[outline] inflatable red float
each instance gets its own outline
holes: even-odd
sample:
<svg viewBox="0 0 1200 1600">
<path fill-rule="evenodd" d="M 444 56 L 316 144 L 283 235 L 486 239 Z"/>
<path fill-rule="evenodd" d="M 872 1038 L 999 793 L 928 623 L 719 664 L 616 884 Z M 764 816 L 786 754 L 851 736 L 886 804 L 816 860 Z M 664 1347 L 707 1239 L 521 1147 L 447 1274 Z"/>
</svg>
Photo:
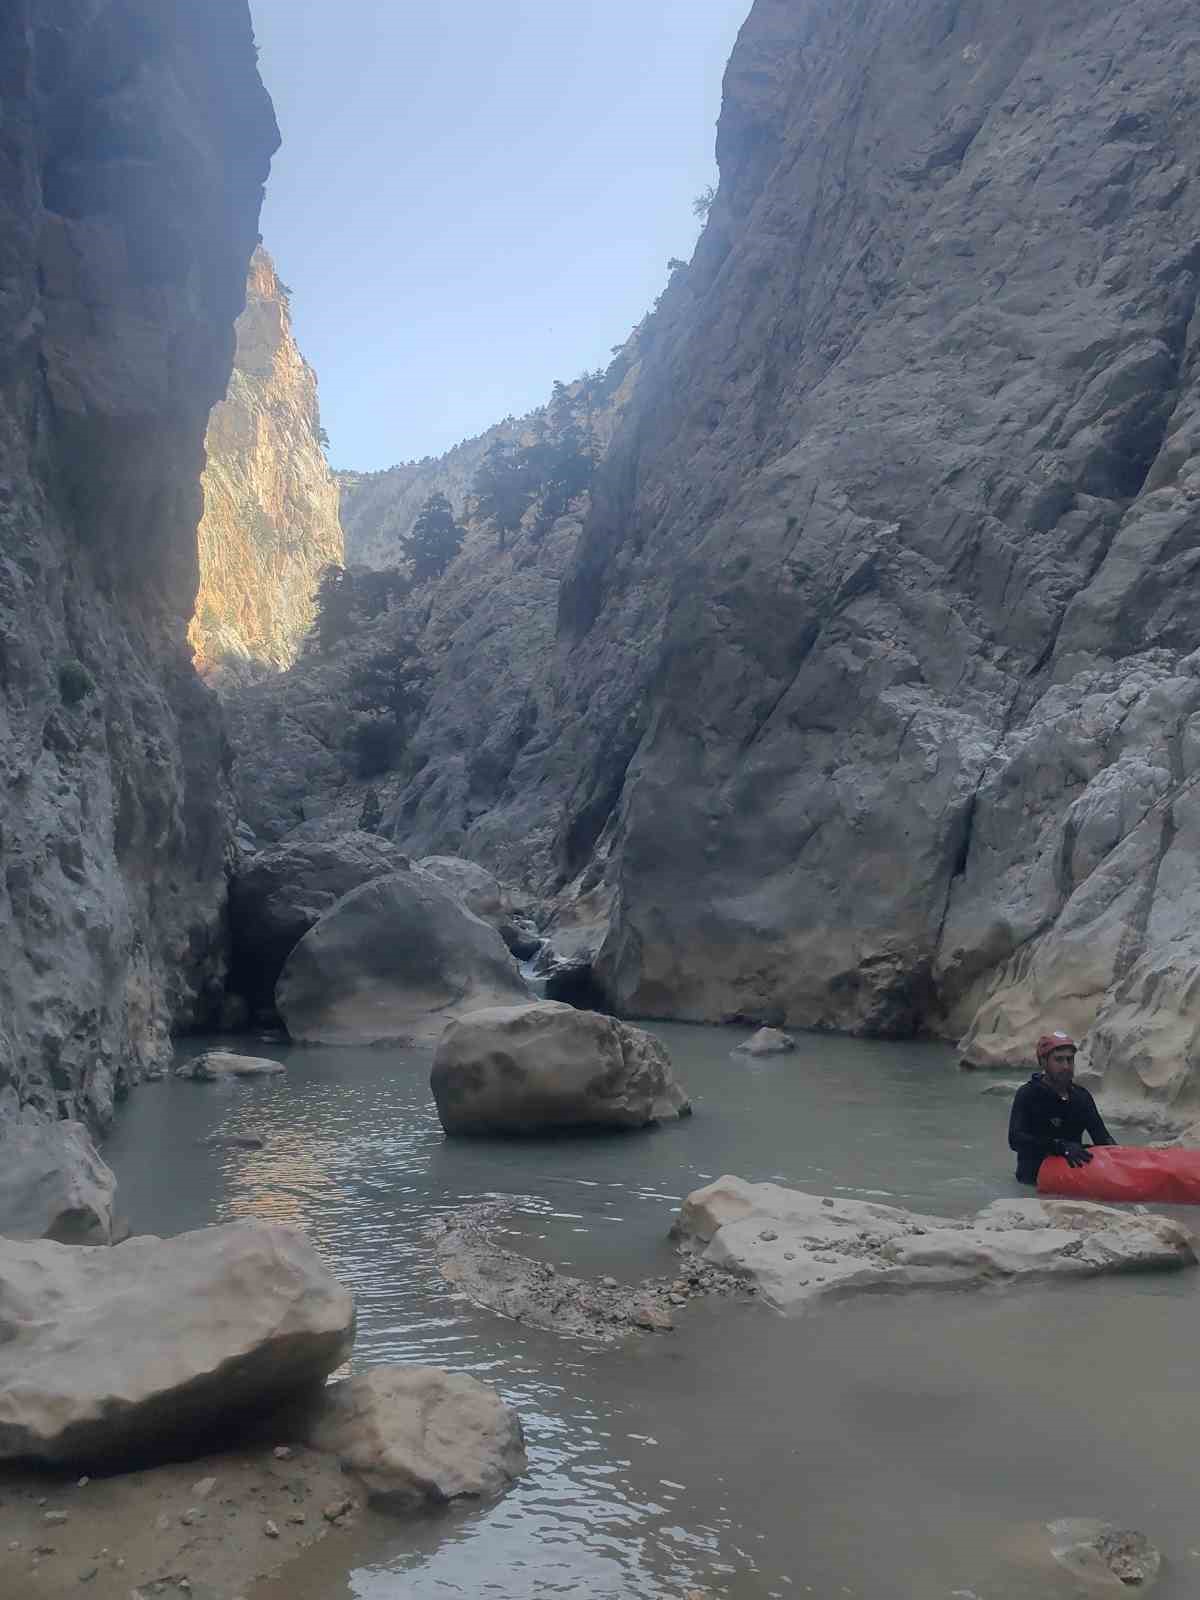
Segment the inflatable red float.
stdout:
<svg viewBox="0 0 1200 1600">
<path fill-rule="evenodd" d="M 1150 1149 L 1118 1146 L 1089 1148 L 1093 1159 L 1083 1166 L 1071 1168 L 1063 1157 L 1049 1156 L 1040 1165 L 1037 1186 L 1039 1194 L 1051 1197 L 1114 1202 L 1152 1202 L 1162 1204 L 1200 1204 L 1200 1149 Z"/>
</svg>

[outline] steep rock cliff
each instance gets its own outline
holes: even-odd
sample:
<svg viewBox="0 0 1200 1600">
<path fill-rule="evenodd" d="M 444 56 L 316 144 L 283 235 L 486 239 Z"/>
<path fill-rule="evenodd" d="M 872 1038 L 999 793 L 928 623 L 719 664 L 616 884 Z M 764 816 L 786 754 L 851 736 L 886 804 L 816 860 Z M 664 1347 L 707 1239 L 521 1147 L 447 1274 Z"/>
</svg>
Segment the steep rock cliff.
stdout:
<svg viewBox="0 0 1200 1600">
<path fill-rule="evenodd" d="M 693 262 L 675 276 L 639 340 L 639 368 L 588 497 L 539 553 L 495 550 L 472 582 L 452 568 L 433 603 L 444 617 L 430 705 L 388 803 L 383 827 L 411 849 L 461 851 L 565 899 L 603 892 L 615 901 L 598 975 L 621 1012 L 715 1020 L 734 1016 L 887 1034 L 940 1030 L 982 1065 L 1023 1060 L 1046 1021 L 1088 1033 L 1093 1064 L 1168 1099 L 1200 1093 L 1200 1039 L 1189 1008 L 1197 977 L 1194 782 L 1200 770 L 1195 605 L 1200 538 L 1198 376 L 1200 22 L 1188 0 L 1017 0 L 1002 9 L 977 0 L 756 0 L 729 65 L 718 139 L 721 185 Z"/>
<path fill-rule="evenodd" d="M 198 670 L 218 685 L 223 676 L 289 666 L 313 618 L 313 597 L 323 566 L 344 562 L 337 484 L 321 451 L 316 379 L 293 338 L 288 298 L 269 255 L 260 245 L 251 260 L 245 307 L 237 322 L 234 366 L 226 396 L 212 411 L 206 438 L 207 462 L 203 477 L 204 511 L 198 531 L 200 586 L 190 633 Z"/>
<path fill-rule="evenodd" d="M 18 1103 L 106 1121 L 115 1095 L 165 1052 L 168 1028 L 200 1017 L 220 990 L 229 799 L 226 745 L 213 699 L 193 674 L 185 635 L 197 584 L 195 533 L 207 411 L 225 390 L 268 160 L 278 141 L 269 101 L 258 78 L 246 0 L 9 0 L 0 13 L 0 778 L 5 791 L 0 852 L 0 1112 Z"/>
</svg>

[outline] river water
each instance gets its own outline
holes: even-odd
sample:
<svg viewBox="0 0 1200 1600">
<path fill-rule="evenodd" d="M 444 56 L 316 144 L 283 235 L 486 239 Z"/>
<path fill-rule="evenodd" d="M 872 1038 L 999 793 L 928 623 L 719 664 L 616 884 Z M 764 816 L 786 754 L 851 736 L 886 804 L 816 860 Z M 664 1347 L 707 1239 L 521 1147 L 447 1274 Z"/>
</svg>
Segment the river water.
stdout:
<svg viewBox="0 0 1200 1600">
<path fill-rule="evenodd" d="M 409 1523 L 372 1515 L 357 1532 L 352 1567 L 320 1548 L 261 1600 L 658 1599 L 695 1591 L 742 1600 L 813 1595 L 825 1600 L 1060 1600 L 1080 1591 L 1043 1557 L 1042 1523 L 1054 1517 L 1102 1516 L 1145 1530 L 1168 1558 L 1158 1600 L 1200 1595 L 1200 1525 L 1193 1478 L 1200 1439 L 1196 1273 L 1112 1279 L 1015 1291 L 910 1293 L 829 1305 L 787 1322 L 756 1303 L 700 1302 L 679 1313 L 677 1331 L 596 1352 L 476 1310 L 441 1283 L 422 1232 L 431 1213 L 497 1197 L 511 1204 L 510 1245 L 583 1275 L 610 1274 L 629 1283 L 672 1270 L 666 1230 L 683 1195 L 722 1172 L 947 1214 L 965 1214 L 1016 1190 L 1005 1140 L 1008 1104 L 941 1047 L 802 1036 L 795 1054 L 757 1060 L 731 1055 L 728 1030 L 656 1026 L 696 1104 L 694 1118 L 646 1133 L 540 1142 L 445 1141 L 428 1092 L 429 1051 L 295 1049 L 246 1041 L 239 1047 L 287 1062 L 285 1077 L 218 1087 L 172 1079 L 137 1090 L 104 1152 L 119 1176 L 121 1205 L 136 1231 L 164 1234 L 249 1215 L 300 1225 L 359 1300 L 360 1327 L 354 1365 L 416 1360 L 470 1372 L 493 1384 L 522 1413 L 531 1471 L 502 1501 Z M 262 1136 L 262 1150 L 215 1148 L 202 1142 L 211 1134 Z"/>
</svg>

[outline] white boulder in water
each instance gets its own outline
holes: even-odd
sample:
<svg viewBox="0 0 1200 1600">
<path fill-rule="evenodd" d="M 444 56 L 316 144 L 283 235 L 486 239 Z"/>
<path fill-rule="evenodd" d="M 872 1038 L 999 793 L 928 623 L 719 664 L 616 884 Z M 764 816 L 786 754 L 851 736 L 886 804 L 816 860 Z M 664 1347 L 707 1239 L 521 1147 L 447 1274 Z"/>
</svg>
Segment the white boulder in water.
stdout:
<svg viewBox="0 0 1200 1600">
<path fill-rule="evenodd" d="M 324 1378 L 350 1354 L 355 1326 L 354 1297 L 333 1278 L 303 1234 L 282 1225 L 246 1221 L 189 1232 L 168 1240 L 142 1235 L 106 1250 L 81 1250 L 47 1242 L 0 1241 L 0 1458 L 117 1466 L 152 1456 L 186 1457 L 217 1429 L 228 1429 Z"/>
<path fill-rule="evenodd" d="M 115 1237 L 114 1205 L 117 1179 L 99 1155 L 85 1126 L 75 1121 L 39 1122 L 23 1117 L 10 1123 L 0 1122 L 0 1236 L 22 1240 L 49 1239 L 61 1244 L 110 1245 Z"/>
<path fill-rule="evenodd" d="M 326 1386 L 301 1412 L 296 1436 L 315 1449 L 336 1455 L 344 1469 L 360 1479 L 372 1501 L 398 1507 L 444 1502 L 463 1497 L 493 1496 L 507 1488 L 527 1467 L 521 1421 L 492 1388 L 472 1377 L 435 1367 L 387 1365 Z"/>
<path fill-rule="evenodd" d="M 550 1001 L 475 1011 L 448 1026 L 437 1044 L 430 1083 L 444 1129 L 451 1134 L 530 1133 L 580 1127 L 632 1128 L 689 1114 L 692 1105 L 674 1076 L 666 1049 L 652 1035 L 613 1018 Z"/>
<path fill-rule="evenodd" d="M 991 1284 L 1195 1266 L 1197 1258 L 1190 1232 L 1170 1219 L 1080 1202 L 1002 1199 L 968 1220 L 926 1216 L 883 1205 L 811 1195 L 769 1183 L 755 1184 L 727 1175 L 688 1196 L 671 1233 L 707 1263 L 751 1279 L 764 1301 L 788 1315 L 800 1312 L 814 1299 L 868 1291 Z"/>
<path fill-rule="evenodd" d="M 176 1068 L 176 1076 L 200 1082 L 215 1082 L 230 1078 L 244 1078 L 277 1075 L 286 1071 L 282 1064 L 271 1059 L 248 1056 L 226 1051 L 214 1050 L 189 1059 Z"/>
<path fill-rule="evenodd" d="M 756 1031 L 752 1036 L 735 1047 L 735 1051 L 755 1056 L 760 1056 L 790 1052 L 796 1048 L 794 1038 L 782 1030 L 764 1026 Z"/>
</svg>

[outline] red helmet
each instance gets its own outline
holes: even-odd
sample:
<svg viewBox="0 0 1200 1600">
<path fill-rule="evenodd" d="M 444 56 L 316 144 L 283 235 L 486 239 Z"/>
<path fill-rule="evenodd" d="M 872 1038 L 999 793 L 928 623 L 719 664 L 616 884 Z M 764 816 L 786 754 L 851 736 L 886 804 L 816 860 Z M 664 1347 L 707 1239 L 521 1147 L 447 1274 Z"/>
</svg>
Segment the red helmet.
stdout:
<svg viewBox="0 0 1200 1600">
<path fill-rule="evenodd" d="M 1074 1053 L 1078 1048 L 1075 1040 L 1065 1032 L 1057 1031 L 1042 1036 L 1038 1039 L 1036 1047 L 1036 1054 L 1039 1065 L 1053 1050 L 1066 1047 L 1071 1049 Z"/>
</svg>

